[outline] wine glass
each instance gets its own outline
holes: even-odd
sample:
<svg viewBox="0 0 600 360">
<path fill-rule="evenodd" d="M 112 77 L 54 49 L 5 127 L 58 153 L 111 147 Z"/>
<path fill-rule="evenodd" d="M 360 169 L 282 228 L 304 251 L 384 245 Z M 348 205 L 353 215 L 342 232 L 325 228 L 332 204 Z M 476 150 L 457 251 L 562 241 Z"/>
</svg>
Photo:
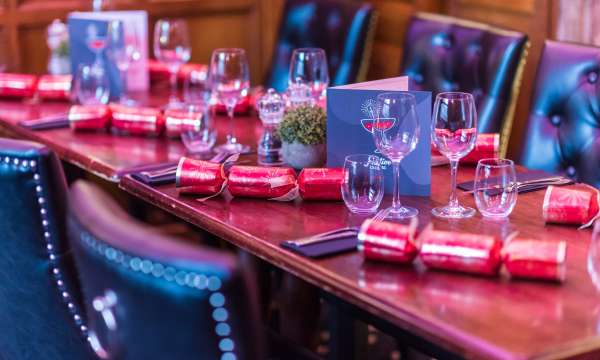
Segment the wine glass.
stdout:
<svg viewBox="0 0 600 360">
<path fill-rule="evenodd" d="M 217 133 L 210 111 L 211 90 L 207 76 L 207 72 L 195 69 L 188 72 L 185 77 L 184 84 L 184 95 L 185 105 L 190 116 L 191 124 L 185 124 L 181 136 L 181 140 L 190 154 L 202 155 L 210 152 L 216 141 Z"/>
<path fill-rule="evenodd" d="M 351 212 L 359 214 L 367 214 L 375 212 L 378 208 L 382 200 L 384 193 L 384 181 L 383 172 L 380 164 L 380 160 L 377 156 L 364 154 L 357 154 L 346 156 L 344 166 L 344 177 L 341 186 L 341 193 L 346 206 Z"/>
<path fill-rule="evenodd" d="M 214 50 L 212 54 L 209 74 L 213 91 L 220 102 L 225 105 L 229 119 L 229 130 L 226 143 L 218 146 L 216 150 L 226 152 L 245 152 L 249 150 L 249 146 L 238 143 L 237 139 L 234 134 L 234 109 L 236 105 L 247 93 L 249 89 L 249 69 L 246 54 L 243 49 L 235 48 L 223 48 Z"/>
<path fill-rule="evenodd" d="M 324 95 L 329 84 L 329 78 L 327 58 L 324 50 L 320 48 L 298 48 L 293 51 L 289 70 L 288 87 L 298 80 L 302 81 L 308 84 L 311 89 L 312 96 L 315 100 L 319 100 Z"/>
<path fill-rule="evenodd" d="M 379 220 L 390 219 L 404 219 L 413 217 L 418 214 L 418 209 L 402 206 L 400 200 L 400 163 L 406 156 L 416 148 L 420 132 L 420 126 L 416 110 L 416 99 L 412 94 L 401 92 L 389 92 L 377 95 L 376 116 L 372 132 L 375 144 L 380 153 L 387 157 L 392 162 L 394 179 L 394 186 L 392 206 L 379 212 L 376 216 Z"/>
<path fill-rule="evenodd" d="M 456 192 L 456 182 L 459 159 L 467 155 L 475 146 L 477 135 L 477 116 L 474 98 L 471 94 L 462 92 L 445 92 L 437 95 L 434 106 L 431 131 L 432 141 L 440 153 L 449 159 L 451 170 L 451 192 L 449 205 L 433 208 L 432 215 L 443 218 L 467 218 L 475 215 L 475 209 L 459 205 Z"/>
<path fill-rule="evenodd" d="M 134 27 L 127 27 L 123 21 L 114 20 L 109 23 L 107 44 L 108 54 L 111 59 L 115 64 L 120 73 L 121 78 L 122 90 L 120 98 L 120 103 L 127 106 L 135 105 L 135 101 L 127 96 L 127 85 L 128 71 L 132 63 L 138 62 L 141 56 L 140 49 Z"/>
<path fill-rule="evenodd" d="M 94 105 L 107 104 L 109 99 L 110 91 L 109 79 L 104 68 L 96 63 L 90 64 L 81 64 L 78 68 L 75 76 L 74 85 L 74 89 L 76 97 L 79 103 L 83 105 Z"/>
<path fill-rule="evenodd" d="M 599 292 L 600 290 L 600 220 L 596 220 L 593 226 L 592 235 L 588 250 L 588 262 L 587 264 L 588 272 L 594 285 Z"/>
<path fill-rule="evenodd" d="M 187 25 L 183 19 L 161 19 L 156 22 L 154 29 L 154 54 L 157 59 L 168 67 L 170 75 L 171 92 L 167 108 L 181 108 L 182 104 L 179 100 L 177 94 L 177 74 L 181 66 L 190 60 L 191 54 L 191 50 Z"/>
</svg>

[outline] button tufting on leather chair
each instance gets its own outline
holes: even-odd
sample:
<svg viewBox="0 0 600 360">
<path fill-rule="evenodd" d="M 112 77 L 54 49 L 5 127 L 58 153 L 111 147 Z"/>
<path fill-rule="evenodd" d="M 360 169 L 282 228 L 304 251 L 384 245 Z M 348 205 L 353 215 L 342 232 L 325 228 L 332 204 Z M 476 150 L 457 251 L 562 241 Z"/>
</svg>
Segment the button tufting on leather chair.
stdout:
<svg viewBox="0 0 600 360">
<path fill-rule="evenodd" d="M 79 312 L 80 296 L 76 285 L 73 262 L 66 239 L 65 224 L 65 212 L 67 188 L 61 165 L 57 158 L 48 148 L 36 143 L 0 138 L 0 247 L 0 359 L 84 359 L 94 357 L 85 340 L 87 335 L 84 316 Z"/>
<path fill-rule="evenodd" d="M 418 13 L 412 17 L 406 33 L 401 73 L 410 77 L 409 83 L 410 89 L 432 91 L 434 98 L 437 93 L 447 91 L 461 91 L 473 93 L 476 102 L 479 117 L 478 128 L 481 133 L 501 133 L 500 154 L 506 154 L 522 73 L 529 44 L 526 35 L 518 32 L 500 29 L 484 24 L 440 15 L 425 13 Z"/>
<path fill-rule="evenodd" d="M 110 198 L 94 185 L 81 181 L 72 184 L 70 194 L 68 224 L 69 239 L 73 249 L 89 321 L 90 342 L 100 358 L 140 359 L 263 359 L 260 321 L 258 315 L 257 291 L 246 266 L 242 266 L 236 257 L 229 254 L 192 245 L 161 235 L 148 226 L 135 221 Z"/>
<path fill-rule="evenodd" d="M 284 7 L 277 42 L 275 46 L 269 71 L 266 77 L 265 86 L 274 88 L 278 91 L 284 91 L 287 87 L 290 61 L 293 50 L 297 48 L 308 47 L 316 47 L 323 48 L 327 54 L 331 87 L 365 80 L 368 66 L 375 29 L 376 16 L 371 5 L 337 0 L 287 0 Z"/>
<path fill-rule="evenodd" d="M 529 117 L 522 143 L 522 153 L 520 161 L 525 166 L 554 173 L 560 173 L 600 188 L 600 83 L 597 79 L 600 68 L 600 48 L 552 41 L 546 41 L 537 71 Z"/>
</svg>

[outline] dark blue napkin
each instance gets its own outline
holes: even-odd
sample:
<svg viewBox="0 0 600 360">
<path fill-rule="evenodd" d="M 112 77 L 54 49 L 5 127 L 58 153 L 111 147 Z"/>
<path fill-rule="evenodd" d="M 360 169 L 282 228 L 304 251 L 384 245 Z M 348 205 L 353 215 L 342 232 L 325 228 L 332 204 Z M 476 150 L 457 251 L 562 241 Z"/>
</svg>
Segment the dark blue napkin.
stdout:
<svg viewBox="0 0 600 360">
<path fill-rule="evenodd" d="M 143 166 L 131 171 L 131 177 L 145 184 L 152 186 L 157 186 L 175 183 L 176 177 L 176 170 L 171 171 L 167 172 L 163 172 L 160 170 L 165 170 L 170 167 L 176 166 L 178 162 L 167 162 L 163 163 Z M 155 173 L 159 173 L 160 174 L 152 175 Z"/>
<path fill-rule="evenodd" d="M 69 121 L 65 116 L 64 118 L 60 117 L 57 118 L 53 117 L 37 119 L 19 121 L 19 125 L 30 130 L 34 130 L 35 131 L 40 130 L 44 130 L 62 128 L 69 128 Z"/>
<path fill-rule="evenodd" d="M 355 235 L 350 237 L 331 240 L 329 240 L 301 246 L 296 245 L 289 241 L 285 241 L 280 244 L 281 247 L 288 249 L 296 253 L 306 257 L 317 258 L 355 250 L 358 244 L 358 239 Z"/>
</svg>

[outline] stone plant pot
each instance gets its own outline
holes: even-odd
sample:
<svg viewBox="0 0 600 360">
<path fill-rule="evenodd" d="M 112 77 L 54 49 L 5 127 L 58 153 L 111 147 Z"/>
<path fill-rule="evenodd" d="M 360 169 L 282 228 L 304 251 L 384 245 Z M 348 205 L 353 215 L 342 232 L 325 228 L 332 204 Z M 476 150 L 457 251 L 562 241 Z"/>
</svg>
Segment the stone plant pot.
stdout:
<svg viewBox="0 0 600 360">
<path fill-rule="evenodd" d="M 310 145 L 306 145 L 296 142 L 290 143 L 282 142 L 282 151 L 285 162 L 295 169 L 311 168 L 316 167 L 324 167 L 326 160 L 326 148 L 325 144 Z"/>
</svg>

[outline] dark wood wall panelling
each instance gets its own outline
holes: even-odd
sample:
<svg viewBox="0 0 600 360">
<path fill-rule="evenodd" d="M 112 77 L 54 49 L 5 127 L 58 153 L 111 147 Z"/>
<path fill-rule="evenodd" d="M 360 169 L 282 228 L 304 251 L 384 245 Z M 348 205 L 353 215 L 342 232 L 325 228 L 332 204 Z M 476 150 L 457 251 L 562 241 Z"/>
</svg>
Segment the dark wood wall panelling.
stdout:
<svg viewBox="0 0 600 360">
<path fill-rule="evenodd" d="M 556 0 L 371 0 L 377 9 L 379 17 L 368 76 L 371 80 L 398 75 L 406 26 L 411 15 L 417 11 L 437 12 L 490 24 L 527 33 L 532 42 L 520 93 L 508 156 L 516 154 L 528 111 L 532 84 L 544 39 L 554 36 Z M 259 83 L 269 65 L 279 23 L 283 0 L 111 0 L 111 7 L 115 9 L 143 9 L 149 12 L 152 24 L 159 17 L 183 17 L 187 19 L 192 33 L 193 50 L 192 61 L 205 63 L 209 61 L 211 51 L 217 47 L 234 46 L 248 49 L 253 83 Z M 55 18 L 65 19 L 69 11 L 76 10 L 90 10 L 91 0 L 0 0 L 0 54 L 10 54 L 9 65 L 12 70 L 39 73 L 46 71 L 47 49 L 45 45 L 45 28 Z"/>
</svg>

